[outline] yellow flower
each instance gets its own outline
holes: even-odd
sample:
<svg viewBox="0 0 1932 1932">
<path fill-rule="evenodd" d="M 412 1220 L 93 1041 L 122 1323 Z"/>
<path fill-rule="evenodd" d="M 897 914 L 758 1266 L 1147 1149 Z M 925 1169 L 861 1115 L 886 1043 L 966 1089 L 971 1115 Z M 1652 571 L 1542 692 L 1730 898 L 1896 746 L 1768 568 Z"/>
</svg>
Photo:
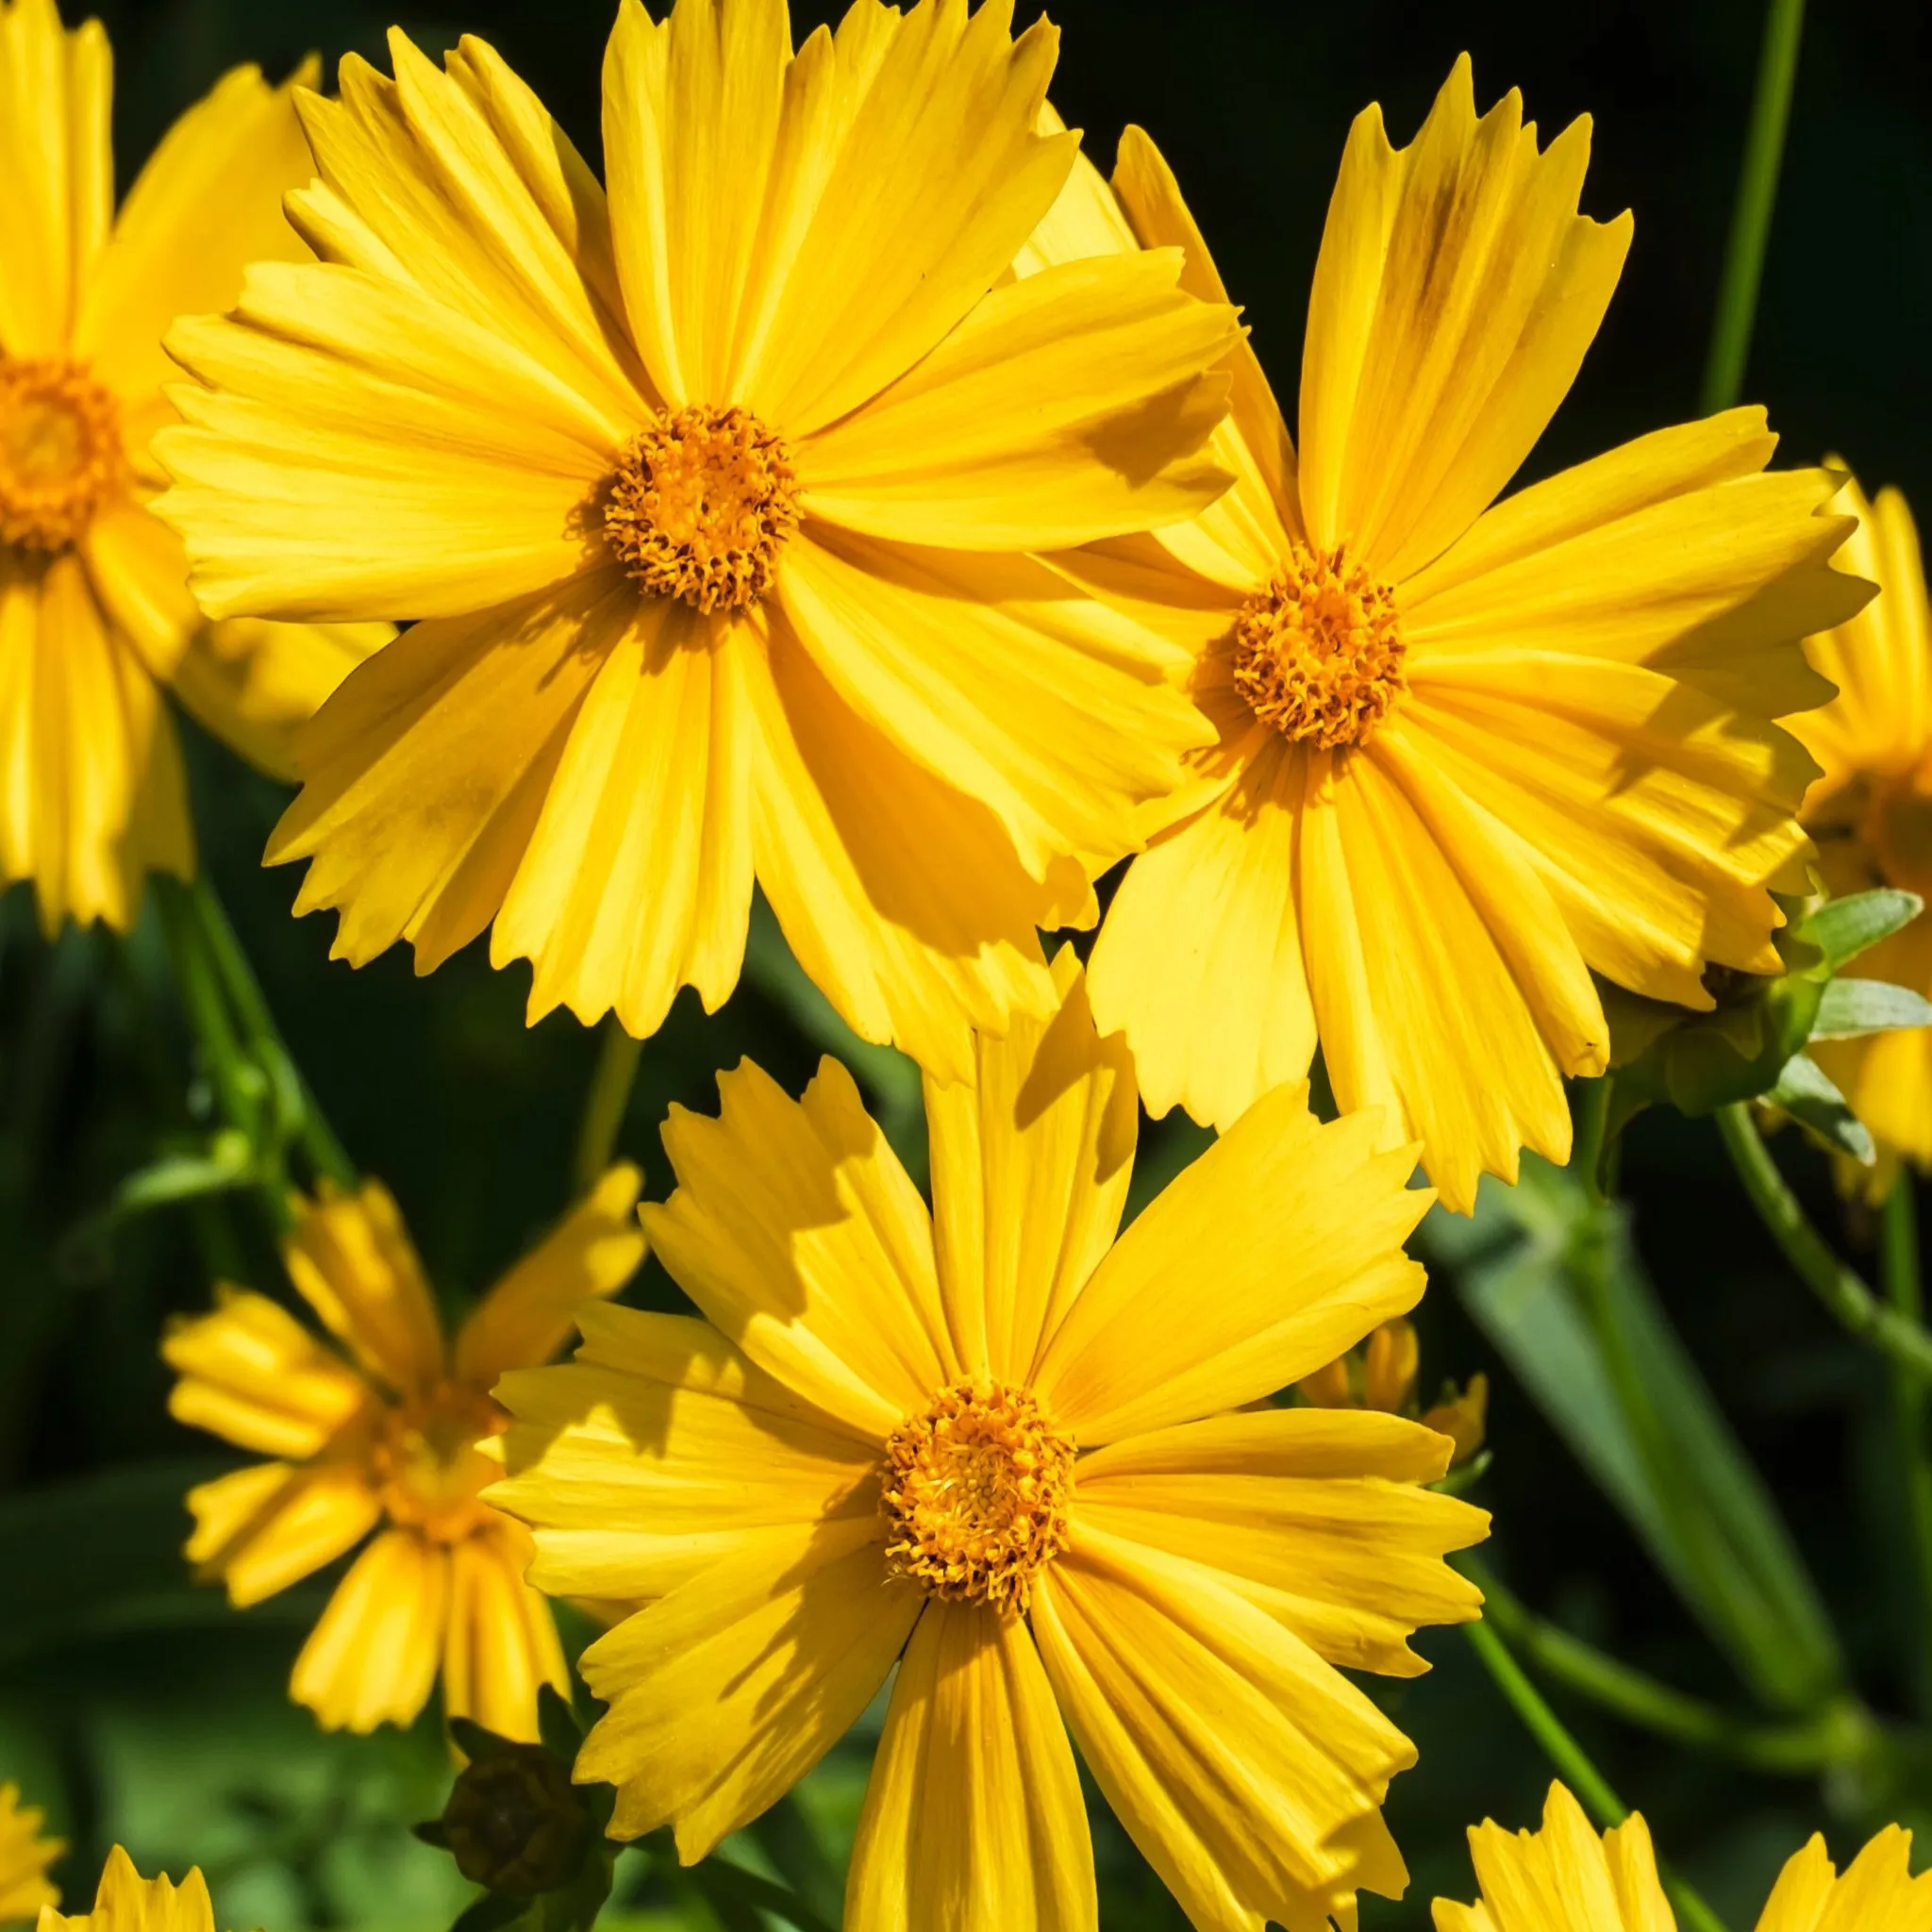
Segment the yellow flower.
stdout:
<svg viewBox="0 0 1932 1932">
<path fill-rule="evenodd" d="M 169 347 L 202 382 L 162 446 L 201 600 L 215 613 L 424 619 L 349 680 L 301 741 L 304 791 L 271 841 L 270 860 L 312 859 L 296 909 L 340 908 L 336 953 L 359 963 L 406 938 L 427 972 L 493 922 L 492 961 L 532 960 L 531 1017 L 559 1006 L 649 1035 L 687 982 L 715 1009 L 737 982 L 756 875 L 800 960 L 857 1031 L 963 1078 L 972 1032 L 1052 1003 L 1035 927 L 1094 918 L 1091 878 L 1139 841 L 1141 805 L 1171 791 L 1207 728 L 1174 680 L 1185 656 L 1023 553 L 1186 519 L 1226 484 L 1201 449 L 1223 407 L 1232 311 L 1180 291 L 1178 253 L 1074 263 L 1016 282 L 1003 275 L 1068 177 L 1075 137 L 1034 132 L 1058 42 L 1046 23 L 1010 39 L 1011 0 L 926 0 L 905 16 L 865 0 L 793 55 L 785 0 L 680 0 L 663 24 L 624 0 L 604 74 L 607 195 L 536 100 L 487 45 L 467 39 L 440 72 L 398 33 L 392 80 L 345 60 L 340 103 L 301 102 L 322 180 L 290 207 L 327 265 L 258 271 L 232 318 L 183 324 Z"/>
<path fill-rule="evenodd" d="M 67 1848 L 62 1841 L 39 1836 L 43 1815 L 40 1809 L 20 1807 L 18 1787 L 8 1783 L 0 1785 L 0 1925 L 32 1918 L 42 1907 L 58 1904 L 58 1890 L 47 1880 L 46 1872 Z"/>
<path fill-rule="evenodd" d="M 176 1419 L 273 1457 L 196 1488 L 187 1499 L 196 1524 L 186 1555 L 241 1607 L 265 1599 L 345 1554 L 383 1524 L 342 1578 L 295 1664 L 290 1692 L 328 1726 L 367 1732 L 385 1721 L 407 1724 L 421 1711 L 441 1669 L 445 1711 L 515 1739 L 535 1739 L 539 1684 L 568 1685 L 549 1606 L 521 1580 L 530 1556 L 527 1533 L 478 1499 L 499 1470 L 484 1450 L 507 1421 L 488 1392 L 503 1371 L 545 1361 L 564 1341 L 584 1301 L 615 1293 L 641 1264 L 645 1248 L 633 1218 L 640 1175 L 621 1164 L 552 1234 L 502 1278 L 448 1341 L 395 1203 L 378 1184 L 301 1204 L 283 1252 L 291 1281 L 340 1347 L 325 1343 L 263 1294 L 225 1289 L 214 1313 L 175 1325 L 162 1350 L 179 1375 L 169 1403 Z"/>
<path fill-rule="evenodd" d="M 1850 523 L 1822 511 L 1835 482 L 1821 472 L 1760 475 L 1774 444 L 1755 408 L 1658 432 L 1494 503 L 1569 388 L 1612 293 L 1630 236 L 1628 216 L 1603 225 L 1575 213 L 1590 136 L 1580 121 L 1541 152 L 1513 92 L 1478 120 L 1468 60 L 1459 61 L 1413 144 L 1394 151 L 1373 107 L 1353 126 L 1313 278 L 1301 386 L 1299 453 L 1252 352 L 1234 354 L 1231 419 L 1213 446 L 1239 482 L 1192 527 L 1057 561 L 1196 650 L 1196 697 L 1220 734 L 1175 824 L 1131 866 L 1091 960 L 1099 1024 L 1126 1031 L 1149 1103 L 1224 1126 L 1274 1084 L 1302 1074 L 1319 1041 L 1341 1108 L 1382 1107 L 1391 1139 L 1416 1138 L 1446 1206 L 1467 1211 L 1483 1170 L 1514 1179 L 1521 1145 L 1567 1159 L 1571 1128 L 1560 1076 L 1603 1072 L 1607 1034 L 1592 974 L 1704 1009 L 1707 962 L 1774 974 L 1773 885 L 1803 891 L 1805 839 L 1792 815 L 1813 771 L 1800 745 L 1769 721 L 1826 694 L 1804 663 L 1798 634 L 1854 608 L 1870 589 L 1826 569 Z M 1035 243 L 1037 259 L 1178 242 L 1189 253 L 1183 286 L 1218 295 L 1222 284 L 1170 173 L 1144 135 L 1129 130 L 1110 195 L 1090 170 Z"/>
<path fill-rule="evenodd" d="M 281 195 L 310 174 L 288 90 L 271 90 L 254 68 L 234 70 L 165 139 L 115 216 L 109 128 L 111 53 L 98 22 L 65 34 L 52 0 L 0 0 L 0 885 L 32 879 L 43 925 L 51 932 L 66 917 L 129 926 L 149 870 L 190 875 L 194 857 L 178 740 L 157 685 L 168 684 L 203 723 L 265 769 L 288 770 L 287 734 L 388 631 L 386 627 L 290 627 L 255 622 L 208 626 L 189 592 L 181 543 L 147 508 L 162 479 L 148 451 L 151 436 L 173 416 L 161 385 L 175 375 L 160 340 L 177 314 L 232 301 L 248 260 L 307 254 L 281 216 Z"/>
<path fill-rule="evenodd" d="M 212 1904 L 200 1868 L 192 1868 L 178 1889 L 164 1875 L 142 1880 L 125 1849 L 117 1845 L 108 1853 L 91 1914 L 62 1915 L 47 1905 L 41 1908 L 37 1932 L 214 1932 Z"/>
<path fill-rule="evenodd" d="M 1932 619 L 1917 533 L 1903 495 L 1889 488 L 1869 504 L 1855 480 L 1846 480 L 1840 505 L 1860 521 L 1840 560 L 1881 587 L 1877 599 L 1851 620 L 1807 641 L 1811 662 L 1840 689 L 1832 703 L 1790 723 L 1824 770 L 1805 799 L 1804 817 L 1817 842 L 1821 872 L 1834 896 L 1885 884 L 1932 898 Z M 1923 1030 L 1902 1030 L 1814 1046 L 1811 1051 L 1873 1134 L 1880 1158 L 1870 1171 L 1840 1162 L 1840 1174 L 1879 1201 L 1889 1191 L 1901 1158 L 1932 1167 L 1932 1037 Z M 1857 974 L 1932 995 L 1932 921 L 1923 916 L 1859 958 Z"/>
<path fill-rule="evenodd" d="M 1415 1675 L 1414 1628 L 1474 1618 L 1480 1595 L 1440 1558 L 1487 1533 L 1484 1512 L 1422 1487 L 1443 1473 L 1450 1444 L 1399 1417 L 1256 1405 L 1420 1296 L 1424 1276 L 1400 1247 L 1431 1197 L 1406 1188 L 1414 1150 L 1377 1153 L 1374 1120 L 1317 1124 L 1298 1086 L 1267 1096 L 1115 1241 L 1131 1173 L 1138 1102 L 1124 1044 L 1097 1038 L 1071 948 L 1054 961 L 1059 1010 L 977 1043 L 971 1080 L 925 1087 L 936 1198 L 932 1218 L 839 1064 L 827 1059 L 799 1103 L 749 1063 L 722 1078 L 720 1119 L 674 1110 L 664 1133 L 679 1189 L 642 1215 L 654 1250 L 708 1320 L 587 1306 L 575 1363 L 505 1377 L 498 1395 L 514 1417 L 493 1501 L 533 1525 L 537 1587 L 644 1605 L 584 1654 L 586 1681 L 611 1707 L 585 1742 L 577 1774 L 618 1786 L 613 1832 L 628 1839 L 670 1824 L 687 1863 L 769 1807 L 840 1738 L 899 1663 L 847 1885 L 849 1932 L 916 1926 L 1092 1932 L 1091 1852 L 1067 1726 L 1116 1813 L 1196 1924 L 1325 1927 L 1361 1888 L 1395 1896 L 1407 1876 L 1378 1807 L 1414 1747 L 1336 1667 Z"/>
<path fill-rule="evenodd" d="M 1478 1372 L 1459 1393 L 1447 1388 L 1441 1401 L 1421 1414 L 1414 1395 L 1420 1366 L 1420 1343 L 1413 1324 L 1404 1316 L 1378 1324 L 1359 1349 L 1352 1350 L 1297 1382 L 1298 1392 L 1311 1405 L 1324 1407 L 1359 1407 L 1415 1417 L 1423 1425 L 1449 1437 L 1456 1445 L 1451 1467 L 1466 1463 L 1481 1449 L 1485 1433 L 1488 1390 L 1487 1376 Z"/>
<path fill-rule="evenodd" d="M 1541 1831 L 1509 1833 L 1491 1821 L 1470 1830 L 1469 1838 L 1481 1896 L 1474 1907 L 1438 1898 L 1433 1907 L 1436 1932 L 1675 1932 L 1676 1922 L 1660 1882 L 1649 1829 L 1640 1814 L 1599 1838 L 1570 1790 L 1557 1782 L 1551 1787 Z M 1874 1836 L 1840 1878 L 1819 1836 L 1787 1862 L 1757 1923 L 1757 1932 L 1932 1932 L 1932 1875 L 1909 1876 L 1910 1834 L 1894 1825 Z"/>
</svg>

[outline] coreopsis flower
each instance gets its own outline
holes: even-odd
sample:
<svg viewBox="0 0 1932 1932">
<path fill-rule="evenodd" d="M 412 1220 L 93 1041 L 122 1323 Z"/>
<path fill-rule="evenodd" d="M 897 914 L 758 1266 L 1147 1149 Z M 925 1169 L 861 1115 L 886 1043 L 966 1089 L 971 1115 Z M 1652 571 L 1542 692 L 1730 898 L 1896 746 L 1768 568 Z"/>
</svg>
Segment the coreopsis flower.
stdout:
<svg viewBox="0 0 1932 1932">
<path fill-rule="evenodd" d="M 290 89 L 271 89 L 252 67 L 232 71 L 163 141 L 116 215 L 110 139 L 111 54 L 98 23 L 64 32 L 53 0 L 0 0 L 0 886 L 31 879 L 42 924 L 51 932 L 64 918 L 131 925 L 147 872 L 192 873 L 193 844 L 176 731 L 159 689 L 167 685 L 203 723 L 266 769 L 288 770 L 287 735 L 388 629 L 207 624 L 190 595 L 181 542 L 148 508 L 162 480 L 148 451 L 151 436 L 174 416 L 161 389 L 174 375 L 160 341 L 176 315 L 232 301 L 247 261 L 307 253 L 280 215 L 281 195 L 309 173 Z"/>
<path fill-rule="evenodd" d="M 1305 1401 L 1321 1407 L 1357 1407 L 1415 1417 L 1424 1425 L 1450 1438 L 1454 1445 L 1452 1468 L 1467 1463 L 1481 1450 L 1485 1434 L 1488 1394 L 1487 1375 L 1477 1373 L 1461 1391 L 1446 1386 L 1439 1401 L 1424 1412 L 1415 1395 L 1420 1369 L 1420 1342 L 1414 1325 L 1405 1317 L 1394 1317 L 1377 1325 L 1359 1347 L 1352 1349 L 1298 1382 L 1297 1391 Z"/>
<path fill-rule="evenodd" d="M 1436 1932 L 1676 1932 L 1676 1921 L 1660 1881 L 1653 1842 L 1643 1817 L 1637 1815 L 1599 1837 L 1567 1787 L 1552 1784 L 1540 1831 L 1509 1833 L 1491 1821 L 1470 1830 L 1469 1838 L 1481 1896 L 1472 1907 L 1438 1897 L 1433 1907 Z M 1910 1877 L 1910 1834 L 1893 1824 L 1873 1839 L 1840 1877 L 1817 1835 L 1787 1862 L 1757 1922 L 1757 1932 L 1932 1932 L 1932 1874 Z"/>
<path fill-rule="evenodd" d="M 40 1808 L 21 1807 L 16 1784 L 0 1784 L 0 1925 L 31 1919 L 44 1907 L 57 1905 L 59 1893 L 45 1874 L 65 1850 L 64 1842 L 40 1835 L 43 1815 Z"/>
<path fill-rule="evenodd" d="M 547 1238 L 507 1273 L 448 1339 L 394 1201 L 377 1183 L 300 1203 L 283 1251 L 291 1280 L 330 1336 L 320 1339 L 275 1302 L 257 1292 L 224 1289 L 214 1312 L 175 1325 L 162 1350 L 178 1377 L 169 1402 L 175 1418 L 275 1459 L 249 1465 L 192 1491 L 189 1558 L 240 1607 L 264 1600 L 369 1541 L 339 1584 L 293 1667 L 290 1692 L 326 1726 L 367 1732 L 385 1721 L 407 1725 L 423 1709 L 441 1670 L 445 1710 L 511 1738 L 535 1739 L 539 1685 L 568 1683 L 550 1607 L 522 1578 L 530 1554 L 526 1531 L 479 1499 L 499 1468 L 482 1449 L 507 1421 L 489 1392 L 501 1373 L 547 1360 L 567 1337 L 582 1302 L 616 1292 L 641 1263 L 644 1244 L 633 1219 L 639 1174 L 621 1164 Z"/>
<path fill-rule="evenodd" d="M 143 1880 L 123 1846 L 114 1845 L 104 1865 L 92 1913 L 64 1915 L 48 1904 L 41 1907 L 37 1932 L 214 1932 L 212 1903 L 201 1870 L 194 1866 L 177 1888 L 163 1874 Z"/>
<path fill-rule="evenodd" d="M 577 1776 L 616 1785 L 615 1837 L 672 1826 L 681 1859 L 695 1862 L 808 1772 L 899 1667 L 855 1846 L 844 1921 L 851 1932 L 910 1926 L 1092 1932 L 1096 1894 L 1069 1726 L 1102 1792 L 1195 1924 L 1325 1928 L 1360 1889 L 1399 1895 L 1407 1875 L 1379 1807 L 1414 1748 L 1341 1669 L 1414 1675 L 1413 1630 L 1475 1616 L 1480 1595 L 1441 1559 L 1487 1533 L 1484 1513 L 1424 1487 L 1445 1470 L 1449 1441 L 1393 1415 L 1257 1405 L 1419 1297 L 1424 1277 L 1400 1246 L 1432 1197 L 1407 1186 L 1414 1150 L 1378 1151 L 1379 1124 L 1359 1115 L 1321 1126 L 1295 1085 L 1268 1095 L 1119 1236 L 1138 1120 L 1130 1058 L 1095 1033 L 1077 963 L 1065 948 L 1053 964 L 1060 1007 L 976 1043 L 971 1080 L 925 1087 L 935 1191 L 932 1218 L 840 1065 L 828 1059 L 796 1103 L 749 1062 L 722 1077 L 719 1119 L 673 1110 L 664 1134 L 679 1187 L 642 1215 L 654 1250 L 706 1319 L 586 1306 L 575 1361 L 504 1378 L 506 1480 L 490 1497 L 532 1525 L 540 1589 L 643 1604 L 584 1654 L 586 1682 L 610 1707 L 577 1757 Z"/>
<path fill-rule="evenodd" d="M 1067 179 L 1075 138 L 1034 132 L 1058 41 L 1044 21 L 1012 40 L 1010 0 L 925 0 L 905 15 L 864 0 L 793 54 L 785 0 L 680 0 L 662 23 L 623 0 L 605 70 L 606 193 L 532 94 L 487 45 L 466 39 L 440 71 L 396 33 L 393 81 L 345 60 L 340 102 L 301 101 L 321 179 L 289 204 L 324 264 L 256 272 L 232 317 L 181 325 L 169 348 L 198 380 L 163 448 L 201 601 L 216 614 L 423 620 L 348 681 L 301 741 L 304 791 L 271 840 L 270 861 L 312 860 L 296 908 L 338 908 L 337 955 L 359 963 L 404 939 L 425 973 L 492 924 L 492 961 L 532 960 L 531 1017 L 559 1006 L 649 1035 L 685 983 L 715 1009 L 737 982 L 756 876 L 799 959 L 858 1032 L 963 1077 L 972 1031 L 1052 1004 L 1036 927 L 1094 917 L 1091 880 L 1141 838 L 1140 808 L 1172 789 L 1206 728 L 1173 681 L 1175 650 L 1024 553 L 1187 518 L 1225 486 L 1202 446 L 1223 408 L 1232 310 L 1180 291 L 1178 253 L 1076 263 L 994 288 Z"/>
<path fill-rule="evenodd" d="M 1824 694 L 1798 643 L 1823 612 L 1847 614 L 1870 589 L 1827 568 L 1851 523 L 1825 508 L 1836 484 L 1822 471 L 1764 475 L 1774 442 L 1756 408 L 1659 431 L 1495 502 L 1568 390 L 1613 292 L 1632 230 L 1628 215 L 1603 225 L 1576 213 L 1591 132 L 1581 120 L 1541 151 L 1514 92 L 1478 119 L 1465 58 L 1408 148 L 1392 149 L 1374 107 L 1355 122 L 1327 218 L 1311 292 L 1301 383 L 1299 451 L 1253 353 L 1235 351 L 1231 415 L 1214 448 L 1240 481 L 1192 526 L 1061 560 L 1070 574 L 1193 644 L 1195 696 L 1218 732 L 1171 824 L 1127 872 L 1092 955 L 1092 999 L 1101 1026 L 1125 1030 L 1150 1107 L 1224 1126 L 1276 1083 L 1302 1074 L 1319 1041 L 1339 1104 L 1380 1107 L 1391 1141 L 1415 1137 L 1446 1206 L 1467 1211 L 1482 1171 L 1514 1179 L 1522 1145 L 1564 1161 L 1572 1136 L 1561 1075 L 1603 1073 L 1608 1038 L 1592 972 L 1641 992 L 1707 1008 L 1706 965 L 1775 973 L 1774 886 L 1803 891 L 1806 839 L 1793 815 L 1813 770 L 1800 744 L 1770 721 Z M 1035 259 L 1178 242 L 1189 255 L 1183 285 L 1218 295 L 1220 279 L 1171 174 L 1144 134 L 1128 131 L 1111 193 L 1089 172 L 1035 242 Z"/>
<path fill-rule="evenodd" d="M 1917 533 L 1906 500 L 1892 488 L 1868 502 L 1855 480 L 1846 480 L 1841 502 L 1859 521 L 1840 560 L 1881 586 L 1878 598 L 1849 621 L 1807 641 L 1811 662 L 1839 691 L 1830 704 L 1790 722 L 1824 770 L 1804 799 L 1804 818 L 1817 843 L 1820 870 L 1834 897 L 1886 884 L 1925 896 L 1932 891 L 1932 619 Z M 1876 1200 L 1889 1191 L 1901 1158 L 1932 1167 L 1932 1035 L 1917 1029 L 1818 1046 L 1813 1053 L 1874 1138 L 1879 1158 L 1855 1180 Z M 1862 956 L 1857 975 L 1932 994 L 1932 922 L 1922 916 Z"/>
</svg>

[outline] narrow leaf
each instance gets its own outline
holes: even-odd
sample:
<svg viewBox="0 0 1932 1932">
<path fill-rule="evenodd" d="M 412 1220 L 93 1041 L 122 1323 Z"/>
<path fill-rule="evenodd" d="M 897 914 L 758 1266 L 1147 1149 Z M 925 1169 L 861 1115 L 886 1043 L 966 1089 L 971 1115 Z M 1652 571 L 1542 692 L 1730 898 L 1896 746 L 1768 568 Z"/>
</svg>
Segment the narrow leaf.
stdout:
<svg viewBox="0 0 1932 1932">
<path fill-rule="evenodd" d="M 1799 923 L 1799 935 L 1819 947 L 1830 971 L 1836 973 L 1849 960 L 1908 924 L 1922 911 L 1924 902 L 1918 895 L 1901 890 L 1882 888 L 1828 901 Z"/>
<path fill-rule="evenodd" d="M 1777 1082 L 1765 1097 L 1829 1148 L 1870 1167 L 1875 1160 L 1875 1147 L 1869 1130 L 1855 1115 L 1843 1096 L 1813 1059 L 1798 1054 L 1786 1064 Z"/>
<path fill-rule="evenodd" d="M 1932 1002 L 1907 988 L 1883 981 L 1854 978 L 1835 978 L 1824 988 L 1809 1037 L 1826 1040 L 1850 1038 L 1876 1032 L 1932 1025 Z"/>
</svg>

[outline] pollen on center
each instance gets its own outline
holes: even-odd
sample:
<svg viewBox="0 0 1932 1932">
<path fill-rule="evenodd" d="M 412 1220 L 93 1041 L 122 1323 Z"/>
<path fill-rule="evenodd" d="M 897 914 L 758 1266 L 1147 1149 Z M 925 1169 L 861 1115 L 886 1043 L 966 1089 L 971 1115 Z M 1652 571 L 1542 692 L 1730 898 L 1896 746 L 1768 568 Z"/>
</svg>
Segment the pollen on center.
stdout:
<svg viewBox="0 0 1932 1932">
<path fill-rule="evenodd" d="M 372 1457 L 382 1502 L 391 1521 L 417 1528 L 434 1541 L 460 1541 L 492 1513 L 480 1500 L 481 1491 L 504 1473 L 477 1445 L 505 1430 L 508 1418 L 490 1397 L 448 1382 L 384 1414 Z"/>
<path fill-rule="evenodd" d="M 91 522 L 124 477 L 126 467 L 119 406 L 107 390 L 81 366 L 67 361 L 0 358 L 0 544 L 50 553 L 67 549 L 84 535 Z"/>
<path fill-rule="evenodd" d="M 1406 689 L 1405 654 L 1392 591 L 1347 557 L 1344 546 L 1317 552 L 1296 543 L 1270 584 L 1244 604 L 1236 625 L 1232 683 L 1256 716 L 1291 740 L 1332 751 L 1365 744 Z"/>
<path fill-rule="evenodd" d="M 779 557 L 797 525 L 796 478 L 787 445 L 777 434 L 742 408 L 694 406 L 662 416 L 632 439 L 609 486 L 603 520 L 605 538 L 626 572 L 647 594 L 679 598 L 703 613 L 741 608 L 760 598 L 772 585 Z"/>
<path fill-rule="evenodd" d="M 1067 1506 L 1074 1457 L 1074 1442 L 1058 1431 L 1030 1391 L 989 1379 L 958 1383 L 942 1391 L 925 1410 L 908 1419 L 888 1440 L 882 1498 L 888 1568 L 944 1602 L 985 1602 L 1001 1610 L 1025 1611 L 1034 1576 L 1068 1541 Z"/>
</svg>

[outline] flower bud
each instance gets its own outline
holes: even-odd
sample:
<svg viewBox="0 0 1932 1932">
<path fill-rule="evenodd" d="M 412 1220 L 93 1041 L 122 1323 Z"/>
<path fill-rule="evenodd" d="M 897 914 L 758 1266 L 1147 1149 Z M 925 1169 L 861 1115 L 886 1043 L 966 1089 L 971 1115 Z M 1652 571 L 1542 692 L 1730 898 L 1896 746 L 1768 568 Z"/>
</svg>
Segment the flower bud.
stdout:
<svg viewBox="0 0 1932 1932">
<path fill-rule="evenodd" d="M 530 1897 L 566 1885 L 577 1871 L 591 1821 L 565 1764 L 540 1745 L 515 1744 L 473 1760 L 460 1772 L 441 1818 L 442 1839 L 464 1877 L 495 1892 Z"/>
</svg>

